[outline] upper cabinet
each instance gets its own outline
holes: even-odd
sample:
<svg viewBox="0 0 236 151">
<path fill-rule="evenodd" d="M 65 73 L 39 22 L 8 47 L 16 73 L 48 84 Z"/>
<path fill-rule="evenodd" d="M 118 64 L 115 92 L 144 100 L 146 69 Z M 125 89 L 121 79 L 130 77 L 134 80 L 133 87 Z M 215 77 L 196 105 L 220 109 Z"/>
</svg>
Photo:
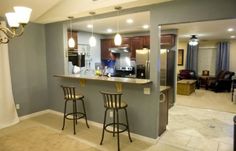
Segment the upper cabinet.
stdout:
<svg viewBox="0 0 236 151">
<path fill-rule="evenodd" d="M 109 47 L 110 48 L 114 47 L 114 43 L 113 39 L 101 39 L 101 59 L 104 60 L 114 60 L 115 58 L 115 56 L 109 51 Z"/>
<path fill-rule="evenodd" d="M 133 60 L 135 60 L 136 56 L 136 50 L 138 49 L 142 49 L 143 47 L 144 42 L 143 37 L 132 37 L 130 40 L 130 44 L 131 58 Z"/>
<path fill-rule="evenodd" d="M 150 49 L 150 36 L 149 35 L 147 36 L 126 37 L 122 37 L 122 47 L 129 47 L 130 51 L 130 56 L 132 60 L 135 60 L 136 58 L 136 50 L 139 49 L 147 48 Z M 109 51 L 109 48 L 117 47 L 114 44 L 114 40 L 112 39 L 102 39 L 101 42 L 101 59 L 104 60 L 114 60 L 115 58 L 114 54 Z M 174 46 L 175 46 L 175 35 L 173 34 L 163 34 L 165 35 L 161 35 L 161 48 L 170 48 Z"/>
<path fill-rule="evenodd" d="M 172 34 L 164 34 L 162 35 L 161 36 L 161 48 L 170 48 L 174 46 L 175 44 L 175 39 L 176 35 Z"/>
<path fill-rule="evenodd" d="M 75 42 L 75 48 L 69 48 L 68 46 L 68 50 L 77 50 L 78 48 L 78 32 L 76 31 L 72 31 L 72 34 L 69 30 L 67 33 L 68 41 L 71 36 L 72 36 Z"/>
</svg>

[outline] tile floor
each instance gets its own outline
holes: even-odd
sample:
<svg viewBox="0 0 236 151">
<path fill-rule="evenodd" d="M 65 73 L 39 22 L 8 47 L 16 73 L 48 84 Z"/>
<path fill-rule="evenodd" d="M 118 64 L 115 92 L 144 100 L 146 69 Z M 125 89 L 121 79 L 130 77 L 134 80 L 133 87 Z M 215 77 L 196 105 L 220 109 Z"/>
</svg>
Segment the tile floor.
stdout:
<svg viewBox="0 0 236 151">
<path fill-rule="evenodd" d="M 169 120 L 168 129 L 160 138 L 157 144 L 153 144 L 149 143 L 133 138 L 133 143 L 130 143 L 127 136 L 121 136 L 121 150 L 124 151 L 233 151 L 233 122 L 232 120 L 234 115 L 230 113 L 214 111 L 212 110 L 200 109 L 176 105 L 170 109 L 169 114 Z M 66 124 L 65 130 L 61 132 L 62 117 L 51 113 L 46 114 L 42 115 L 22 121 L 21 123 L 11 127 L 1 130 L 0 136 L 8 133 L 8 132 L 12 133 L 13 132 L 21 127 L 25 128 L 29 127 L 33 124 L 35 125 L 40 124 L 58 131 L 59 132 L 75 138 L 79 141 L 99 150 L 106 151 L 117 151 L 116 138 L 113 138 L 111 134 L 106 134 L 105 136 L 103 145 L 101 147 L 99 144 L 101 136 L 101 128 L 90 125 L 89 131 L 84 123 L 79 123 L 76 128 L 77 128 L 77 135 L 73 136 L 72 123 L 68 122 Z M 90 150 L 94 151 L 94 149 Z"/>
<path fill-rule="evenodd" d="M 191 151 L 233 151 L 233 118 L 234 114 L 205 109 L 201 109 L 182 106 L 177 106 L 177 105 L 170 109 L 169 114 L 169 119 L 168 130 L 161 137 L 159 142 L 161 142 L 184 148 Z"/>
<path fill-rule="evenodd" d="M 182 105 L 191 107 L 202 108 L 207 108 L 220 111 L 227 112 L 236 113 L 236 101 L 232 102 L 231 99 L 232 94 L 227 92 L 224 92 L 216 93 L 212 91 L 203 89 L 196 89 L 195 93 L 193 93 L 190 95 L 189 96 L 185 95 L 177 95 L 176 98 L 176 105 Z"/>
</svg>

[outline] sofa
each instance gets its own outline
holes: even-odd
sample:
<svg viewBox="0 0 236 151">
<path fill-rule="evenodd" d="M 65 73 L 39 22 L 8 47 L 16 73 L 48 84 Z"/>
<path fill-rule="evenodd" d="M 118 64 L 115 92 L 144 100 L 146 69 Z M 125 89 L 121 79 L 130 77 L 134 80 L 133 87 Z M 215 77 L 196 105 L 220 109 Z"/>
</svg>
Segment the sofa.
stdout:
<svg viewBox="0 0 236 151">
<path fill-rule="evenodd" d="M 225 71 L 223 70 L 221 71 L 217 74 L 215 78 L 213 78 L 209 79 L 208 84 L 208 89 L 210 89 L 216 92 L 222 92 L 226 91 L 230 92 L 231 91 L 232 77 L 235 73 L 230 71 Z"/>
</svg>

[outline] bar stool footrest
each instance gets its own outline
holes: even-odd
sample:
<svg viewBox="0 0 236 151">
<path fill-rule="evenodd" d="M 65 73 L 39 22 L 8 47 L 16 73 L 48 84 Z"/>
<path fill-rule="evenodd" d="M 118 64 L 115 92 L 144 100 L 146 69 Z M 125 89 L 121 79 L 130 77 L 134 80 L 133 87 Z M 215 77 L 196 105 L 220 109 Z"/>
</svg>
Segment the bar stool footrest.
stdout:
<svg viewBox="0 0 236 151">
<path fill-rule="evenodd" d="M 117 133 L 117 129 L 116 128 L 114 132 L 112 131 L 114 130 L 109 130 L 108 127 L 111 126 L 112 126 L 111 129 L 113 129 L 113 125 L 119 125 L 119 128 L 118 133 L 121 133 L 126 131 L 127 129 L 128 131 L 128 126 L 126 124 L 122 123 L 109 123 L 105 125 L 105 131 L 110 132 L 108 133 Z M 120 129 L 123 127 L 125 129 Z"/>
<path fill-rule="evenodd" d="M 69 120 L 73 120 L 73 119 L 73 115 L 76 114 L 77 115 L 76 120 L 83 118 L 85 118 L 85 113 L 80 112 L 76 112 L 76 113 L 67 113 L 65 116 L 65 118 Z M 72 117 L 70 117 L 68 116 L 72 116 Z M 80 116 L 79 117 L 79 115 L 80 115 Z"/>
</svg>

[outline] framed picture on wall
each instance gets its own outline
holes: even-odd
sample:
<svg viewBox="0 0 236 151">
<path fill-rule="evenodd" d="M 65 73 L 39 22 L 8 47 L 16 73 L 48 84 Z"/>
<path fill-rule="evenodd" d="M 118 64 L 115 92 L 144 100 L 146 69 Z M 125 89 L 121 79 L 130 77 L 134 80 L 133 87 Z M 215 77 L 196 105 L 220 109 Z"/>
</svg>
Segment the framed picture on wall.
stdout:
<svg viewBox="0 0 236 151">
<path fill-rule="evenodd" d="M 178 66 L 183 66 L 184 58 L 184 49 L 178 49 Z"/>
</svg>

